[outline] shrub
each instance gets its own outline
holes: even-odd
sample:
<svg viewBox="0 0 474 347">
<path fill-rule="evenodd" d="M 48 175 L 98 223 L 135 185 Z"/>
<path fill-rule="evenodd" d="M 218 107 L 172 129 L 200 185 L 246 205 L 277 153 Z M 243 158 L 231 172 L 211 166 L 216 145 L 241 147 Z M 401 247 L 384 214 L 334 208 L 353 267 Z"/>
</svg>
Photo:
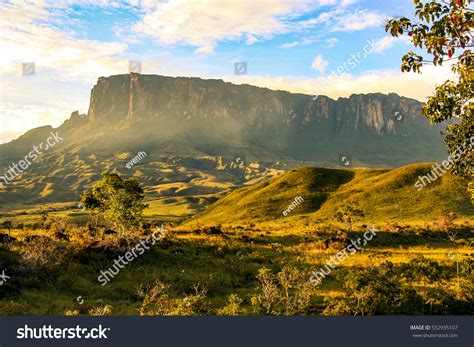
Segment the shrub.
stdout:
<svg viewBox="0 0 474 347">
<path fill-rule="evenodd" d="M 112 312 L 112 308 L 114 308 L 110 305 L 104 305 L 106 306 L 92 308 L 89 310 L 89 314 L 92 316 L 107 316 L 111 314 Z"/>
<path fill-rule="evenodd" d="M 269 315 L 288 315 L 307 314 L 315 294 L 315 290 L 309 281 L 309 274 L 292 266 L 285 266 L 280 272 L 275 275 L 267 268 L 259 269 L 257 279 L 260 284 L 256 294 L 252 296 L 251 301 L 255 313 Z"/>
<path fill-rule="evenodd" d="M 20 251 L 21 259 L 21 264 L 26 271 L 32 272 L 36 272 L 40 270 L 49 262 L 55 259 L 56 251 L 55 243 L 50 239 L 46 237 L 40 236 L 36 236 L 28 239 L 23 246 Z"/>
<path fill-rule="evenodd" d="M 328 297 L 325 302 L 326 307 L 323 313 L 325 315 L 380 315 L 421 314 L 423 307 L 423 301 L 413 288 L 407 287 L 403 287 L 395 271 L 392 263 L 388 262 L 377 267 L 355 271 L 345 272 L 340 279 L 346 292 L 344 296 Z"/>
<path fill-rule="evenodd" d="M 443 279 L 447 279 L 447 273 L 436 261 L 430 260 L 422 256 L 418 256 L 409 263 L 401 265 L 401 271 L 405 277 L 409 280 L 422 280 L 423 282 L 432 283 L 436 282 L 437 283 Z"/>
<path fill-rule="evenodd" d="M 220 309 L 218 309 L 217 313 L 218 315 L 233 316 L 243 314 L 243 310 L 241 306 L 243 302 L 243 298 L 242 300 L 237 294 L 232 294 L 228 296 L 226 306 L 225 306 Z"/>
<path fill-rule="evenodd" d="M 194 293 L 186 296 L 182 299 L 172 299 L 167 292 L 169 286 L 157 279 L 150 289 L 145 290 L 140 286 L 137 291 L 138 296 L 143 298 L 143 302 L 140 311 L 140 315 L 168 315 L 172 316 L 176 315 L 183 316 L 189 316 L 203 314 L 207 313 L 206 300 L 207 289 L 201 285 L 194 285 L 193 287 Z"/>
</svg>

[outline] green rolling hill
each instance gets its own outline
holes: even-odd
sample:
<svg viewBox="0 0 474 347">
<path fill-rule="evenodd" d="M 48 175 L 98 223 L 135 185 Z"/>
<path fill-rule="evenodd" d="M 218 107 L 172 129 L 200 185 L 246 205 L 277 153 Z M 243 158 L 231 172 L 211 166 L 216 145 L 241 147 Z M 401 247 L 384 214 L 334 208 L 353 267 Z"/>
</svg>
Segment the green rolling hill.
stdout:
<svg viewBox="0 0 474 347">
<path fill-rule="evenodd" d="M 414 186 L 419 177 L 430 172 L 432 164 L 414 164 L 394 169 L 370 169 L 366 168 L 348 169 L 333 169 L 308 167 L 292 170 L 282 175 L 257 184 L 234 191 L 185 223 L 184 226 L 191 226 L 200 224 L 209 225 L 240 225 L 250 223 L 276 222 L 280 225 L 331 221 L 335 213 L 345 205 L 354 205 L 364 212 L 363 223 L 406 222 L 424 221 L 429 222 L 437 220 L 446 212 L 453 211 L 462 219 L 472 219 L 474 212 L 467 189 L 467 181 L 448 173 L 419 191 Z M 282 213 L 293 203 L 293 207 L 285 217 Z M 294 203 L 296 197 L 301 197 L 302 201 Z"/>
</svg>

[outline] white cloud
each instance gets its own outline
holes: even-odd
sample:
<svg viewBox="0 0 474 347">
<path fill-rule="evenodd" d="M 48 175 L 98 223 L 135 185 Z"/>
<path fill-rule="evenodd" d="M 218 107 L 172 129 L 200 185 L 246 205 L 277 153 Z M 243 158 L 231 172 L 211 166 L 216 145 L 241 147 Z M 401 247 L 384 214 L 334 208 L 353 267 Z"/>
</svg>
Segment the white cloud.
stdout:
<svg viewBox="0 0 474 347">
<path fill-rule="evenodd" d="M 374 53 L 380 53 L 392 47 L 394 43 L 396 40 L 396 38 L 391 36 L 387 36 L 380 39 L 376 40 L 373 46 L 374 48 Z"/>
<path fill-rule="evenodd" d="M 318 54 L 313 61 L 311 67 L 314 70 L 318 71 L 322 74 L 324 74 L 325 71 L 329 64 L 323 57 L 321 54 Z"/>
<path fill-rule="evenodd" d="M 40 0 L 14 0 L 8 3 L 0 3 L 0 76 L 1 84 L 0 95 L 1 131 L 0 138 L 3 143 L 19 132 L 43 125 L 59 126 L 75 109 L 87 113 L 87 105 L 90 88 L 96 81 L 98 77 L 128 72 L 127 56 L 125 56 L 126 44 L 118 42 L 102 42 L 75 38 L 72 33 L 58 28 L 64 19 L 60 14 L 47 12 L 46 7 L 52 3 Z M 21 62 L 35 62 L 36 73 L 31 76 L 21 76 Z M 53 3 L 56 11 L 79 1 L 59 0 Z M 94 6 L 103 5 L 117 6 L 114 2 L 103 2 L 96 2 Z"/>
<path fill-rule="evenodd" d="M 133 26 L 133 31 L 150 36 L 160 43 L 171 44 L 186 44 L 199 47 L 204 46 L 215 46 L 222 40 L 237 40 L 246 39 L 246 44 L 252 44 L 260 40 L 296 30 L 300 23 L 292 22 L 292 20 L 302 14 L 319 7 L 320 3 L 310 0 L 271 0 L 263 1 L 243 0 L 239 1 L 217 0 L 187 1 L 183 0 L 177 0 L 159 3 L 151 11 L 147 11 L 140 21 Z"/>
<path fill-rule="evenodd" d="M 335 46 L 335 44 L 339 42 L 340 41 L 336 38 L 328 38 L 330 39 L 326 39 L 325 41 L 327 45 L 326 46 L 327 48 L 331 48 Z"/>
<path fill-rule="evenodd" d="M 259 41 L 256 36 L 250 34 L 246 36 L 248 37 L 247 38 L 246 43 L 247 45 L 251 45 Z"/>
<path fill-rule="evenodd" d="M 318 1 L 321 6 L 336 5 L 343 7 L 353 4 L 357 2 L 357 0 L 320 0 Z"/>
<path fill-rule="evenodd" d="M 39 74 L 21 77 L 14 73 L 5 73 L 1 74 L 2 84 L 0 91 L 0 141 L 4 142 L 12 139 L 14 135 L 39 126 L 51 125 L 56 127 L 63 123 L 73 111 L 77 110 L 83 113 L 87 113 L 90 86 L 85 84 L 54 80 L 46 76 Z"/>
<path fill-rule="evenodd" d="M 215 47 L 214 45 L 204 45 L 206 46 L 202 46 L 196 49 L 195 52 L 197 54 L 209 54 L 213 52 Z"/>
<path fill-rule="evenodd" d="M 353 4 L 357 2 L 357 0 L 342 0 L 341 2 L 341 6 L 348 6 Z"/>
<path fill-rule="evenodd" d="M 299 41 L 294 41 L 292 42 L 286 43 L 281 45 L 280 47 L 285 48 L 292 48 L 300 45 L 302 43 Z"/>
<path fill-rule="evenodd" d="M 320 41 L 320 35 L 314 35 L 316 36 L 307 37 L 301 40 L 298 40 L 282 44 L 280 47 L 283 48 L 291 48 L 299 46 L 306 46 L 316 42 Z"/>
<path fill-rule="evenodd" d="M 345 6 L 337 6 L 321 12 L 317 17 L 299 21 L 297 24 L 299 30 L 304 30 L 316 28 L 321 29 L 323 25 L 330 31 L 339 32 L 347 32 L 363 30 L 372 27 L 380 26 L 384 22 L 385 16 L 379 12 L 365 9 L 356 9 L 347 7 L 354 2 L 347 2 Z"/>
<path fill-rule="evenodd" d="M 413 98 L 422 101 L 433 94 L 435 86 L 453 77 L 450 64 L 439 67 L 429 65 L 422 67 L 422 74 L 412 73 L 403 73 L 398 70 L 376 70 L 367 72 L 358 76 L 354 76 L 348 73 L 334 78 L 330 78 L 323 76 L 316 78 L 250 76 L 228 77 L 224 80 L 238 84 L 249 84 L 276 90 L 285 90 L 296 93 L 315 94 L 325 95 L 335 99 L 342 97 L 347 97 L 353 94 L 364 93 L 396 93 L 402 96 Z"/>
<path fill-rule="evenodd" d="M 342 16 L 335 18 L 335 24 L 332 29 L 334 31 L 356 31 L 365 29 L 371 27 L 380 26 L 383 22 L 385 17 L 381 14 L 377 12 L 366 10 L 358 10 L 354 12 L 353 11 L 344 13 Z"/>
<path fill-rule="evenodd" d="M 1 4 L 2 19 L 0 23 L 0 73 L 11 72 L 18 72 L 21 63 L 35 61 L 38 73 L 47 73 L 61 80 L 88 81 L 102 75 L 108 75 L 122 71 L 126 58 L 124 54 L 127 44 L 116 42 L 103 42 L 75 38 L 71 33 L 61 31 L 53 26 L 47 25 L 47 21 L 52 21 L 52 15 L 45 10 L 43 1 L 31 2 L 16 0 L 14 4 Z"/>
<path fill-rule="evenodd" d="M 409 44 L 411 43 L 411 39 L 409 37 L 405 36 L 399 37 L 385 36 L 375 41 L 373 45 L 372 45 L 374 48 L 373 52 L 378 54 L 383 52 L 389 49 L 394 46 L 394 44 L 402 42 L 402 43 Z"/>
</svg>

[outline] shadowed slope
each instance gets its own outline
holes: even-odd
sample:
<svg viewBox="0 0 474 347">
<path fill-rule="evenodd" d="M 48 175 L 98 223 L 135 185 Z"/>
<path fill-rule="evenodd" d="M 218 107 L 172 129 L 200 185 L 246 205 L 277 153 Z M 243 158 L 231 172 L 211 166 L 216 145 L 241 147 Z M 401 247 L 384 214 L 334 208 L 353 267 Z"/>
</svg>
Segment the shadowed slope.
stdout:
<svg viewBox="0 0 474 347">
<path fill-rule="evenodd" d="M 207 224 L 236 224 L 272 221 L 299 223 L 320 220 L 330 220 L 338 209 L 346 205 L 356 205 L 365 213 L 364 222 L 410 221 L 431 221 L 438 219 L 440 215 L 448 211 L 456 212 L 460 217 L 472 217 L 474 213 L 466 188 L 468 183 L 461 178 L 452 175 L 448 173 L 419 191 L 414 186 L 419 176 L 429 173 L 431 169 L 431 164 L 416 164 L 394 169 L 358 169 L 346 170 L 315 168 L 305 168 L 294 170 L 272 179 L 231 193 L 211 206 L 207 210 L 191 219 L 184 225 Z M 282 212 L 300 195 L 303 199 L 285 218 Z"/>
</svg>

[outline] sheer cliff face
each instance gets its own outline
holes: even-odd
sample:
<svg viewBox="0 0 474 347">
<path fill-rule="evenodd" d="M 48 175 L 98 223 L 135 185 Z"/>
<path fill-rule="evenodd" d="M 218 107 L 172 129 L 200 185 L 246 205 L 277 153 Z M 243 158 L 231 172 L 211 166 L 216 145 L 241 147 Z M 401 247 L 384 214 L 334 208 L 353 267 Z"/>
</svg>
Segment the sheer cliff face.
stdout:
<svg viewBox="0 0 474 347">
<path fill-rule="evenodd" d="M 177 155 L 185 140 L 187 149 L 192 148 L 210 155 L 227 155 L 237 142 L 240 148 L 261 149 L 300 160 L 333 160 L 339 152 L 359 157 L 362 163 L 369 165 L 399 165 L 412 162 L 437 160 L 445 155 L 438 129 L 430 125 L 421 114 L 421 103 L 395 94 L 384 95 L 379 93 L 354 95 L 336 100 L 321 95 L 315 99 L 308 95 L 277 91 L 246 85 L 236 85 L 218 80 L 204 80 L 197 78 L 170 77 L 151 75 L 128 74 L 100 78 L 92 90 L 86 128 L 95 132 L 105 130 L 109 142 L 123 141 L 122 133 L 128 129 L 127 136 L 136 135 L 129 143 L 139 147 L 159 138 L 161 142 L 168 141 L 167 145 L 176 148 Z"/>
<path fill-rule="evenodd" d="M 149 75 L 130 74 L 113 76 L 108 78 L 101 77 L 92 90 L 88 118 L 91 124 L 107 124 L 122 128 L 130 123 L 146 120 L 159 122 L 165 119 L 184 120 L 195 119 L 219 121 L 233 119 L 243 127 L 278 128 L 282 131 L 292 128 L 320 130 L 335 136 L 399 134 L 405 123 L 422 126 L 428 125 L 421 115 L 421 103 L 393 94 L 385 95 L 381 94 L 353 95 L 348 98 L 341 98 L 336 101 L 323 96 L 313 100 L 310 96 L 266 89 L 245 85 L 235 85 L 218 80 L 203 80 L 196 78 L 177 78 Z"/>
</svg>

